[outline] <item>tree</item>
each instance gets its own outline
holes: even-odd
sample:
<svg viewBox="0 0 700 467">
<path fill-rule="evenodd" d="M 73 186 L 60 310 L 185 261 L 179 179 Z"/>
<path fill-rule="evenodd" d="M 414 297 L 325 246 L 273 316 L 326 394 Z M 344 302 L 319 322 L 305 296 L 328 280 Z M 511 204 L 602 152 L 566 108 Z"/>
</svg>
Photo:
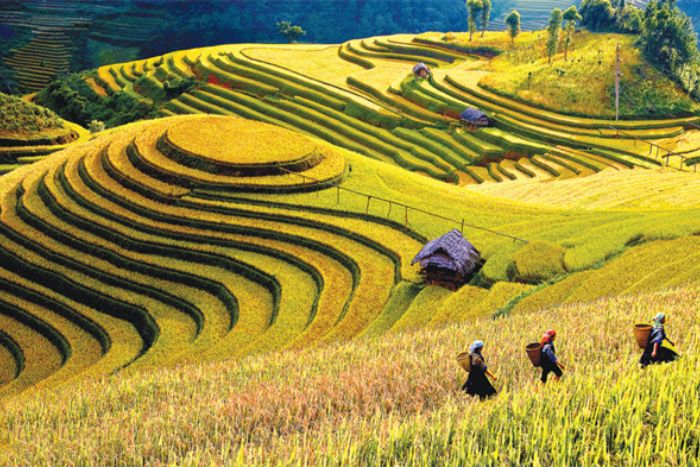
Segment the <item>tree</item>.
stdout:
<svg viewBox="0 0 700 467">
<path fill-rule="evenodd" d="M 600 31 L 609 30 L 614 24 L 615 11 L 612 6 L 609 0 L 583 0 L 581 7 L 580 13 L 582 17 L 582 24 L 591 31 Z"/>
<path fill-rule="evenodd" d="M 482 0 L 467 0 L 468 19 L 469 41 L 471 41 L 474 33 L 477 29 L 477 18 L 480 12 L 483 8 L 483 4 Z"/>
<path fill-rule="evenodd" d="M 624 7 L 620 15 L 616 17 L 616 25 L 619 32 L 635 34 L 640 33 L 644 16 L 642 10 L 633 6 L 629 5 Z"/>
<path fill-rule="evenodd" d="M 640 36 L 640 47 L 645 58 L 656 65 L 664 71 L 687 87 L 695 81 L 692 75 L 698 61 L 697 37 L 690 18 L 679 10 L 674 1 L 666 0 L 662 1 L 652 0 L 647 6 Z"/>
<path fill-rule="evenodd" d="M 512 44 L 514 44 L 516 38 L 519 34 L 521 30 L 521 14 L 516 10 L 514 10 L 506 17 L 505 22 L 507 26 L 509 36 L 511 37 Z"/>
<path fill-rule="evenodd" d="M 489 25 L 490 17 L 492 6 L 491 0 L 482 0 L 481 18 L 481 22 L 482 32 L 481 37 L 484 37 L 485 31 Z"/>
<path fill-rule="evenodd" d="M 576 23 L 582 21 L 582 16 L 580 15 L 576 6 L 573 5 L 563 12 L 563 20 L 567 22 L 566 27 L 565 45 L 564 58 L 566 62 L 568 59 L 568 51 L 571 44 L 576 27 Z"/>
<path fill-rule="evenodd" d="M 90 123 L 88 127 L 90 133 L 98 133 L 105 130 L 105 123 L 99 120 L 93 119 Z"/>
<path fill-rule="evenodd" d="M 295 43 L 298 38 L 306 35 L 306 31 L 297 25 L 292 25 L 292 23 L 288 21 L 280 21 L 276 23 L 276 27 L 279 33 L 287 39 L 289 43 Z"/>
<path fill-rule="evenodd" d="M 552 12 L 547 28 L 549 36 L 547 42 L 547 50 L 549 61 L 551 65 L 553 57 L 558 52 L 559 39 L 563 18 L 562 10 L 556 7 Z"/>
<path fill-rule="evenodd" d="M 613 6 L 616 10 L 616 16 L 621 16 L 623 11 L 627 5 L 627 4 L 626 0 L 614 0 L 614 2 L 610 5 Z"/>
</svg>

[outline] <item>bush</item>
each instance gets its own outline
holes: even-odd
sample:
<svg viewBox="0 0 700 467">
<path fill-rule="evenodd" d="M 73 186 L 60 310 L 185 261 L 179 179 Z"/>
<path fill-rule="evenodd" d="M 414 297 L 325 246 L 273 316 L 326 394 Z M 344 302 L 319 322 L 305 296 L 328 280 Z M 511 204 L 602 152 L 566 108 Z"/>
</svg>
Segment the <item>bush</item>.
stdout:
<svg viewBox="0 0 700 467">
<path fill-rule="evenodd" d="M 105 126 L 104 122 L 97 120 L 92 120 L 89 125 L 88 128 L 91 133 L 97 133 L 105 130 Z"/>
<path fill-rule="evenodd" d="M 93 120 L 103 121 L 106 127 L 112 127 L 151 117 L 155 114 L 155 105 L 121 91 L 105 96 L 97 95 L 84 81 L 82 75 L 75 74 L 52 81 L 45 89 L 38 93 L 36 99 L 37 103 L 53 110 L 66 120 L 72 121 L 88 127 Z"/>
<path fill-rule="evenodd" d="M 513 262 L 509 271 L 509 275 L 514 280 L 530 283 L 538 283 L 564 273 L 565 271 L 563 259 L 564 257 L 565 249 L 561 246 L 544 241 L 537 240 L 530 242 L 518 250 L 514 255 Z"/>
<path fill-rule="evenodd" d="M 63 123 L 59 117 L 52 111 L 24 101 L 20 98 L 0 93 L 0 131 L 13 132 L 37 132 L 49 129 L 59 129 L 64 127 Z"/>
</svg>

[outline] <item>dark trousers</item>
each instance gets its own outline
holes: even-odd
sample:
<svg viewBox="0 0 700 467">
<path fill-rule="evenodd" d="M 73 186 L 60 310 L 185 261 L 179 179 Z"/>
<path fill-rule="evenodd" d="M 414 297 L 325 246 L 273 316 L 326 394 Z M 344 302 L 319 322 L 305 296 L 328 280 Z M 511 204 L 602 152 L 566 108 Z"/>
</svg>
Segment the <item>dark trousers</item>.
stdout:
<svg viewBox="0 0 700 467">
<path fill-rule="evenodd" d="M 542 365 L 542 370 L 541 381 L 546 384 L 548 377 L 549 373 L 554 373 L 558 377 L 562 377 L 563 373 L 560 367 L 555 364 L 547 363 L 549 364 Z"/>
<path fill-rule="evenodd" d="M 652 357 L 651 355 L 653 351 L 653 344 L 649 344 L 645 350 L 640 360 L 642 367 L 644 367 L 650 364 L 669 362 L 676 360 L 678 358 L 678 354 L 672 350 L 664 347 L 659 346 L 656 357 Z"/>
</svg>

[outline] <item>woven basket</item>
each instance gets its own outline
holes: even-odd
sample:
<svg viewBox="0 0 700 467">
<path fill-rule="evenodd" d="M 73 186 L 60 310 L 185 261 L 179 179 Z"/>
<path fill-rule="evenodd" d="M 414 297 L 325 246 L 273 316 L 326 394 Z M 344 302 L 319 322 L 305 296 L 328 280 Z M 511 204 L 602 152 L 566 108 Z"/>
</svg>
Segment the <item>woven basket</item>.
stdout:
<svg viewBox="0 0 700 467">
<path fill-rule="evenodd" d="M 458 354 L 456 358 L 458 363 L 466 372 L 470 372 L 471 368 L 471 361 L 470 354 L 467 352 L 463 352 L 459 354 Z"/>
<path fill-rule="evenodd" d="M 539 343 L 531 343 L 526 346 L 526 352 L 528 356 L 534 367 L 541 367 L 541 361 L 542 345 Z"/>
<path fill-rule="evenodd" d="M 652 329 L 652 326 L 648 324 L 634 324 L 634 335 L 637 343 L 640 348 L 645 349 Z"/>
</svg>

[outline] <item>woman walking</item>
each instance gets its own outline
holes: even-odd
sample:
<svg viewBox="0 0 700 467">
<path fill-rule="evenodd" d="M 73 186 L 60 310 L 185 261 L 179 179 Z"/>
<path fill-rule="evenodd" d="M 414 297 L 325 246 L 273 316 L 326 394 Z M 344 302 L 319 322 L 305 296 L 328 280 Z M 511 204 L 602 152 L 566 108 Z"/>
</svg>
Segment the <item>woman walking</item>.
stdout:
<svg viewBox="0 0 700 467">
<path fill-rule="evenodd" d="M 542 369 L 541 382 L 546 384 L 549 373 L 555 373 L 555 380 L 558 381 L 563 374 L 562 370 L 565 369 L 564 365 L 559 361 L 556 355 L 556 350 L 554 344 L 556 332 L 553 328 L 545 332 L 540 342 L 542 346 L 542 352 L 541 365 Z"/>
<path fill-rule="evenodd" d="M 651 332 L 645 349 L 640 361 L 643 368 L 650 364 L 675 361 L 678 357 L 678 354 L 672 350 L 662 346 L 664 340 L 668 341 L 671 345 L 675 345 L 666 335 L 664 325 L 667 317 L 662 313 L 658 313 L 653 319 L 653 327 Z"/>
<path fill-rule="evenodd" d="M 484 343 L 480 340 L 475 340 L 469 348 L 470 368 L 469 375 L 462 388 L 467 394 L 478 397 L 483 400 L 496 394 L 496 390 L 486 376 L 491 378 L 495 381 L 497 378 L 489 371 L 482 353 Z"/>
</svg>

